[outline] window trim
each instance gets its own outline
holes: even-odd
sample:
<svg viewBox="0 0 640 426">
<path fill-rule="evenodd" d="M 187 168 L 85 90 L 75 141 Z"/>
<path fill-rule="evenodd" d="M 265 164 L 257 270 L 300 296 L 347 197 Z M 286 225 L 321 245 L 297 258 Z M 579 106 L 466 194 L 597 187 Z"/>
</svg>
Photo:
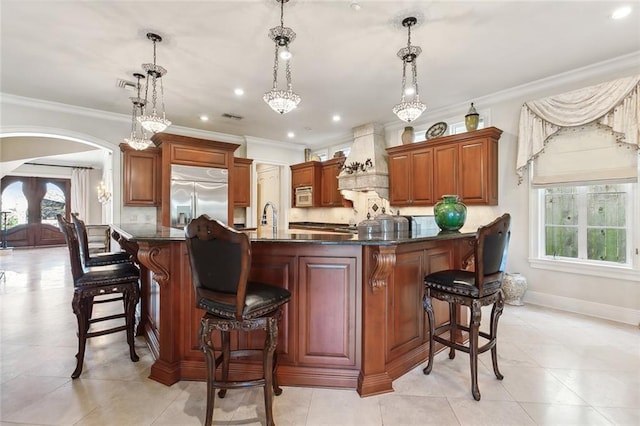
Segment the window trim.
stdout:
<svg viewBox="0 0 640 426">
<path fill-rule="evenodd" d="M 610 262 L 596 261 L 588 261 L 580 259 L 562 258 L 553 259 L 543 254 L 543 242 L 544 224 L 542 220 L 544 213 L 544 205 L 542 201 L 544 188 L 529 186 L 529 203 L 531 207 L 529 225 L 529 255 L 528 262 L 532 268 L 583 275 L 625 280 L 640 283 L 640 261 L 638 253 L 640 242 L 640 224 L 636 218 L 640 209 L 640 183 L 634 183 L 629 192 L 629 198 L 628 205 L 631 211 L 627 211 L 627 217 L 629 230 L 628 234 L 627 247 L 629 262 L 623 265 Z M 529 182 L 532 181 L 533 168 L 529 166 Z"/>
</svg>

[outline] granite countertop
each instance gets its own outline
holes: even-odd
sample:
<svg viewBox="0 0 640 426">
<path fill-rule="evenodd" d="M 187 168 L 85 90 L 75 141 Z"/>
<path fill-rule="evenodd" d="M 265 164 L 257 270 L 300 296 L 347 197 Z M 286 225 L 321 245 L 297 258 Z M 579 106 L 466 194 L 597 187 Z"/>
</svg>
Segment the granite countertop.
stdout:
<svg viewBox="0 0 640 426">
<path fill-rule="evenodd" d="M 475 235 L 476 229 L 469 230 L 463 229 L 459 232 L 439 232 L 430 230 L 414 234 L 407 238 L 391 239 L 361 239 L 357 234 L 342 232 L 323 232 L 295 229 L 279 229 L 274 233 L 272 227 L 262 227 L 257 230 L 246 232 L 252 242 L 291 243 L 339 244 L 372 245 L 392 245 L 409 243 L 427 240 L 445 240 L 471 236 Z M 146 241 L 164 242 L 185 241 L 184 230 L 150 224 L 141 224 L 124 223 L 120 224 L 112 224 L 112 229 L 120 234 L 124 239 L 135 242 Z"/>
</svg>

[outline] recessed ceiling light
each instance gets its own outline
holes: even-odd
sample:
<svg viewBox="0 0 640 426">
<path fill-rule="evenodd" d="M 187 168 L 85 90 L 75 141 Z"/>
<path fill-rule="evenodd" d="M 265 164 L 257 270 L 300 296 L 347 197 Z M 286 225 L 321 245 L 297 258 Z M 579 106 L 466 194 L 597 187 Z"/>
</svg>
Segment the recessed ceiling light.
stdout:
<svg viewBox="0 0 640 426">
<path fill-rule="evenodd" d="M 209 120 L 209 117 L 206 115 L 200 115 L 200 117 L 199 117 L 201 121 L 205 122 Z"/>
<path fill-rule="evenodd" d="M 295 133 L 293 132 L 288 132 L 287 135 L 290 139 L 291 138 L 295 137 Z"/>
<path fill-rule="evenodd" d="M 341 120 L 341 119 L 340 115 L 336 114 L 334 116 L 333 114 L 332 120 L 335 122 L 337 122 Z"/>
<path fill-rule="evenodd" d="M 624 6 L 614 10 L 611 16 L 612 19 L 621 19 L 627 16 L 631 13 L 631 7 L 629 6 Z"/>
<path fill-rule="evenodd" d="M 353 1 L 355 2 L 351 2 L 350 6 L 352 10 L 357 11 L 361 10 L 362 6 L 357 2 Z"/>
<path fill-rule="evenodd" d="M 234 93 L 238 96 L 242 96 L 244 94 L 244 90 L 241 88 L 236 88 L 234 91 Z"/>
</svg>

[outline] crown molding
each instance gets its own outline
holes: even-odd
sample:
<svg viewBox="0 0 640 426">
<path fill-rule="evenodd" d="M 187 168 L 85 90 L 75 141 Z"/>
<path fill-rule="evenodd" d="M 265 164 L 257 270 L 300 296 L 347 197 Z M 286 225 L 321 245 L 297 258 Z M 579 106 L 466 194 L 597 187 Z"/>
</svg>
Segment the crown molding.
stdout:
<svg viewBox="0 0 640 426">
<path fill-rule="evenodd" d="M 461 111 L 466 111 L 471 101 L 478 105 L 491 105 L 515 99 L 528 97 L 567 84 L 578 81 L 596 78 L 613 79 L 631 75 L 640 73 L 640 50 L 632 53 L 565 72 L 476 98 L 432 110 L 412 123 L 414 127 L 421 127 L 445 117 L 461 116 Z M 409 124 L 397 120 L 385 124 L 385 130 L 389 131 L 400 130 Z M 619 74 L 619 77 L 610 77 L 615 74 Z"/>
<path fill-rule="evenodd" d="M 131 118 L 130 114 L 125 114 L 109 112 L 101 110 L 77 106 L 57 102 L 31 98 L 0 92 L 0 98 L 2 103 L 10 104 L 65 113 L 122 122 L 130 122 Z"/>
</svg>

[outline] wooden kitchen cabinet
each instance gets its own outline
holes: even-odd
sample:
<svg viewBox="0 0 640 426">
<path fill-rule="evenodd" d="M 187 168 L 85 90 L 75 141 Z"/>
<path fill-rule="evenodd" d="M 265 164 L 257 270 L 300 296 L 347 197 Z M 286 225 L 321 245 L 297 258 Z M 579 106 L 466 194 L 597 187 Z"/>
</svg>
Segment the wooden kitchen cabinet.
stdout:
<svg viewBox="0 0 640 426">
<path fill-rule="evenodd" d="M 161 156 L 160 149 L 153 147 L 140 151 L 136 150 L 125 144 L 120 144 L 120 148 L 123 153 L 123 205 L 128 206 L 134 206 L 151 207 L 160 205 L 160 196 Z"/>
<path fill-rule="evenodd" d="M 233 188 L 234 202 L 234 207 L 249 207 L 251 200 L 251 167 L 253 160 L 245 158 L 235 157 L 234 160 L 234 174 L 235 176 Z"/>
<path fill-rule="evenodd" d="M 291 206 L 296 208 L 295 197 L 295 190 L 299 187 L 311 187 L 313 191 L 312 197 L 313 199 L 312 207 L 320 207 L 321 203 L 321 193 L 322 187 L 321 183 L 322 171 L 322 163 L 318 161 L 310 161 L 304 163 L 296 164 L 290 166 L 291 172 L 292 194 Z"/>
<path fill-rule="evenodd" d="M 433 205 L 447 194 L 457 194 L 466 205 L 498 205 L 498 143 L 502 130 L 494 127 L 488 128 L 434 139 L 427 141 L 387 148 L 389 157 L 390 203 L 395 206 L 424 205 Z"/>
<path fill-rule="evenodd" d="M 352 202 L 344 199 L 338 188 L 338 176 L 340 173 L 345 160 L 345 157 L 341 157 L 322 162 L 321 181 L 321 207 L 352 207 Z"/>
<path fill-rule="evenodd" d="M 418 149 L 412 149 L 412 145 L 403 145 L 402 149 L 389 154 L 390 192 L 390 205 L 422 206 L 434 204 L 433 189 L 433 180 L 431 170 L 433 169 L 434 157 L 433 148 L 429 147 L 422 147 Z"/>
</svg>

